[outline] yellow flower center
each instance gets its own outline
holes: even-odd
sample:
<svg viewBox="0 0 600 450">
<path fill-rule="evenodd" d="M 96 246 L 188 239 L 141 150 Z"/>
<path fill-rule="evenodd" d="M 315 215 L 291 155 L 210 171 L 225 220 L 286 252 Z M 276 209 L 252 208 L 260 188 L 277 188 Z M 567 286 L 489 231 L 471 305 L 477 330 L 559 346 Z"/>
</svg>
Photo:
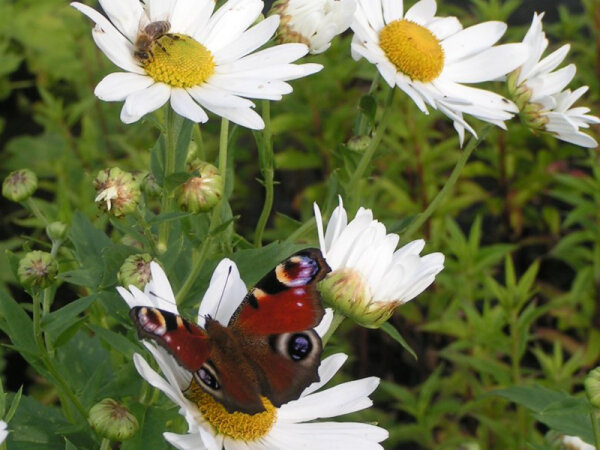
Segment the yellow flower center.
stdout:
<svg viewBox="0 0 600 450">
<path fill-rule="evenodd" d="M 145 70 L 155 81 L 164 83 L 173 87 L 186 88 L 201 85 L 214 73 L 215 65 L 212 53 L 200 43 L 189 36 L 180 34 L 166 34 L 152 42 L 148 59 L 142 61 Z"/>
<path fill-rule="evenodd" d="M 211 395 L 206 393 L 193 379 L 190 386 L 184 394 L 191 401 L 195 403 L 206 421 L 212 426 L 216 433 L 224 435 L 240 441 L 254 441 L 263 437 L 268 433 L 276 421 L 277 415 L 277 408 L 273 406 L 267 398 L 262 398 L 263 404 L 266 410 L 262 412 L 252 415 L 240 412 L 229 413 L 222 404 L 215 400 Z"/>
<path fill-rule="evenodd" d="M 439 41 L 429 29 L 405 19 L 393 21 L 383 28 L 379 35 L 380 46 L 390 61 L 395 65 L 398 70 L 414 80 L 424 82 L 430 82 L 439 76 L 444 66 L 444 52 Z"/>
</svg>

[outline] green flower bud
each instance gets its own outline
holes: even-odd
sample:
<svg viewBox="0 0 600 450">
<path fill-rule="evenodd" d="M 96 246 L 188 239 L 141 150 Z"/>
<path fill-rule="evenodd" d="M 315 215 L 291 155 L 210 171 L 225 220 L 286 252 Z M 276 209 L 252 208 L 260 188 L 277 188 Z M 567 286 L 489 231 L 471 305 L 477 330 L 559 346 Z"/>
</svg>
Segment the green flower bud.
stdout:
<svg viewBox="0 0 600 450">
<path fill-rule="evenodd" d="M 389 301 L 374 301 L 366 281 L 358 271 L 348 268 L 332 271 L 324 280 L 319 283 L 319 288 L 324 302 L 339 312 L 352 319 L 359 324 L 368 328 L 377 328 L 387 321 L 401 302 Z"/>
<path fill-rule="evenodd" d="M 364 136 L 355 136 L 350 139 L 347 144 L 348 149 L 354 152 L 363 153 L 368 147 L 372 140 L 371 136 L 362 135 Z"/>
<path fill-rule="evenodd" d="M 118 279 L 121 285 L 126 286 L 134 285 L 140 289 L 144 288 L 151 278 L 150 263 L 152 261 L 152 257 L 148 254 L 135 254 L 126 258 L 118 273 Z"/>
<path fill-rule="evenodd" d="M 600 408 L 600 366 L 590 372 L 586 378 L 584 383 L 586 394 L 591 404 L 596 408 Z"/>
<path fill-rule="evenodd" d="M 158 184 L 154 175 L 149 172 L 141 181 L 141 189 L 148 197 L 153 198 L 157 198 L 161 192 L 161 188 Z"/>
<path fill-rule="evenodd" d="M 131 438 L 137 433 L 139 426 L 137 419 L 129 410 L 111 398 L 106 398 L 92 407 L 89 412 L 89 421 L 90 425 L 99 435 L 112 441 L 116 441 L 120 442 Z"/>
<path fill-rule="evenodd" d="M 176 197 L 178 205 L 182 210 L 194 213 L 205 212 L 211 210 L 219 201 L 222 195 L 223 187 L 223 183 L 221 175 L 216 167 L 206 162 L 196 159 L 189 166 L 190 171 L 195 174 L 189 180 L 177 189 Z"/>
<path fill-rule="evenodd" d="M 28 253 L 19 261 L 17 274 L 20 282 L 25 288 L 33 287 L 42 289 L 48 287 L 55 279 L 58 272 L 58 265 L 50 253 L 39 251 L 33 251 Z"/>
<path fill-rule="evenodd" d="M 64 241 L 67 233 L 67 225 L 62 222 L 57 221 L 49 224 L 46 228 L 46 233 L 50 240 L 55 241 Z"/>
<path fill-rule="evenodd" d="M 38 183 L 37 176 L 30 169 L 21 169 L 10 173 L 4 180 L 2 187 L 2 195 L 9 200 L 16 202 L 20 202 L 26 200 L 34 193 L 37 188 Z"/>
<path fill-rule="evenodd" d="M 108 212 L 116 217 L 120 217 L 135 211 L 141 194 L 139 182 L 135 179 L 133 175 L 118 168 L 113 168 L 100 171 L 95 180 L 95 185 L 97 193 L 95 201 L 100 202 L 100 206 Z"/>
</svg>

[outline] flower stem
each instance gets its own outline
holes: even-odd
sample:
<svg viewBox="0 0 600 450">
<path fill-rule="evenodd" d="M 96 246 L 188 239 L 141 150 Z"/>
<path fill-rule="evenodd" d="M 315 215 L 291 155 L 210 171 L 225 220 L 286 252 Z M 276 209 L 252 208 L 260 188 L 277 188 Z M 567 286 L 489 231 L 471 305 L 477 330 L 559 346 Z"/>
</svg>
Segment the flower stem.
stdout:
<svg viewBox="0 0 600 450">
<path fill-rule="evenodd" d="M 265 125 L 262 142 L 258 146 L 260 166 L 261 172 L 263 176 L 263 184 L 265 188 L 265 198 L 262 211 L 258 221 L 255 233 L 254 242 L 255 247 L 261 247 L 263 234 L 272 209 L 274 197 L 274 160 L 270 112 L 270 103 L 266 99 L 263 103 L 263 118 Z"/>
<path fill-rule="evenodd" d="M 348 184 L 348 189 L 350 192 L 351 206 L 352 210 L 357 208 L 359 193 L 357 187 L 373 157 L 375 152 L 379 145 L 385 133 L 390 116 L 391 108 L 396 89 L 395 88 L 391 88 L 388 93 L 383 112 L 372 139 L 362 156 L 357 167 L 352 175 Z"/>
<path fill-rule="evenodd" d="M 101 442 L 100 450 L 110 450 L 111 446 L 110 445 L 110 440 L 106 438 L 103 438 Z"/>
<path fill-rule="evenodd" d="M 600 450 L 600 424 L 597 417 L 596 416 L 596 409 L 594 409 L 590 411 L 590 418 L 592 426 L 593 436 L 594 434 L 594 443 L 596 450 Z"/>
<path fill-rule="evenodd" d="M 29 197 L 25 202 L 26 204 L 30 209 L 33 215 L 45 225 L 47 225 L 48 221 L 44 215 L 39 208 L 35 201 L 32 197 Z"/>
<path fill-rule="evenodd" d="M 402 237 L 403 241 L 408 241 L 412 236 L 431 216 L 444 201 L 451 192 L 470 156 L 479 143 L 483 141 L 489 130 L 489 126 L 481 132 L 481 138 L 472 137 L 468 144 L 462 152 L 450 176 L 443 187 L 425 210 L 415 218 L 404 232 Z"/>
<path fill-rule="evenodd" d="M 165 188 L 169 176 L 174 173 L 175 169 L 176 151 L 175 114 L 171 108 L 167 106 L 166 111 L 166 134 L 165 138 L 166 142 L 164 158 L 164 170 L 163 187 L 161 203 L 161 214 L 165 214 L 171 211 L 172 207 L 172 193 L 167 191 Z M 163 253 L 167 250 L 169 234 L 169 221 L 164 221 L 159 226 L 158 252 Z"/>
<path fill-rule="evenodd" d="M 346 316 L 339 312 L 334 309 L 334 314 L 331 325 L 325 334 L 322 338 L 322 344 L 324 348 L 325 346 L 333 334 L 342 323 L 345 320 Z"/>
</svg>

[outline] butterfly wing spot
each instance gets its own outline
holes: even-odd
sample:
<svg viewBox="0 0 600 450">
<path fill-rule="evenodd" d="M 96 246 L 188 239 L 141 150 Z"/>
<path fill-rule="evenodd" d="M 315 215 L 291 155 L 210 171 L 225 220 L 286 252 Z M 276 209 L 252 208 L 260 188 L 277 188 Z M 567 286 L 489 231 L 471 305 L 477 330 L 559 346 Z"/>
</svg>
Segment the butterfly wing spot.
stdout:
<svg viewBox="0 0 600 450">
<path fill-rule="evenodd" d="M 288 287 L 304 286 L 310 283 L 319 270 L 318 262 L 314 259 L 307 256 L 296 255 L 289 258 L 277 266 L 275 270 L 277 281 Z"/>
<path fill-rule="evenodd" d="M 157 310 L 153 308 L 139 307 L 141 308 L 133 308 L 137 317 L 137 322 L 144 332 L 157 336 L 163 336 L 167 331 L 167 324 L 164 315 Z"/>
<path fill-rule="evenodd" d="M 217 395 L 216 391 L 221 390 L 221 386 L 218 378 L 214 369 L 211 364 L 207 362 L 196 372 L 194 374 L 196 381 L 205 389 L 210 393 Z"/>
<path fill-rule="evenodd" d="M 273 335 L 269 337 L 269 343 L 273 351 L 281 355 L 294 362 L 301 362 L 308 359 L 309 364 L 314 360 L 319 357 L 322 350 L 321 340 L 313 330 L 306 330 L 306 331 L 294 333 L 285 333 L 277 335 Z"/>
</svg>

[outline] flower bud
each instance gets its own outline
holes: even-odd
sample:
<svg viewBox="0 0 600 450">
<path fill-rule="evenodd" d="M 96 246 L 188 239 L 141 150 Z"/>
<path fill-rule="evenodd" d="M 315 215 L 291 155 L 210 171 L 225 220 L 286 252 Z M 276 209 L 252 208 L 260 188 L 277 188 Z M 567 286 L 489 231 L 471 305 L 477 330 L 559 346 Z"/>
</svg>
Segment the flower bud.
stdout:
<svg viewBox="0 0 600 450">
<path fill-rule="evenodd" d="M 360 153 L 364 153 L 367 148 L 371 142 L 372 138 L 366 135 L 360 136 L 355 136 L 350 139 L 347 143 L 348 149 L 354 152 Z"/>
<path fill-rule="evenodd" d="M 143 289 L 150 280 L 151 278 L 150 262 L 152 261 L 152 257 L 148 254 L 135 254 L 126 258 L 118 273 L 118 280 L 122 286 L 128 286 L 133 285 L 143 290 Z"/>
<path fill-rule="evenodd" d="M 48 287 L 55 279 L 58 272 L 58 265 L 50 253 L 39 251 L 33 251 L 28 253 L 19 261 L 17 273 L 20 282 L 25 288 L 33 287 L 42 289 Z"/>
<path fill-rule="evenodd" d="M 135 416 L 126 408 L 111 398 L 106 398 L 92 407 L 89 412 L 89 421 L 90 425 L 95 431 L 99 435 L 112 441 L 124 441 L 133 437 L 139 429 L 139 425 Z"/>
<path fill-rule="evenodd" d="M 586 378 L 584 383 L 586 394 L 591 404 L 596 408 L 600 408 L 600 366 L 590 372 Z"/>
<path fill-rule="evenodd" d="M 309 47 L 310 53 L 315 54 L 322 53 L 330 47 L 332 39 L 337 35 L 343 32 L 350 26 L 356 5 L 354 0 L 277 0 L 272 7 L 268 15 L 278 14 L 280 18 L 277 39 L 279 43 L 303 43 Z"/>
<path fill-rule="evenodd" d="M 324 280 L 319 283 L 319 290 L 325 303 L 346 316 L 351 318 L 360 325 L 369 328 L 378 328 L 387 320 L 401 303 L 393 301 L 379 302 L 374 300 L 366 281 L 358 271 L 350 268 L 346 268 L 332 271 Z"/>
<path fill-rule="evenodd" d="M 46 233 L 50 240 L 55 241 L 64 241 L 67 233 L 67 225 L 62 222 L 57 221 L 51 223 L 47 225 L 46 229 Z"/>
<path fill-rule="evenodd" d="M 176 196 L 179 207 L 183 210 L 193 213 L 205 212 L 211 210 L 218 202 L 222 196 L 223 186 L 222 178 L 217 168 L 209 163 L 196 159 L 188 167 L 195 174 L 177 190 Z"/>
<path fill-rule="evenodd" d="M 30 169 L 21 169 L 10 173 L 4 180 L 2 187 L 2 195 L 9 200 L 16 202 L 20 202 L 26 200 L 34 193 L 37 188 L 38 183 L 37 176 Z"/>
<path fill-rule="evenodd" d="M 132 213 L 137 207 L 141 193 L 139 183 L 132 174 L 124 171 L 118 168 L 112 168 L 100 171 L 95 180 L 95 185 L 97 193 L 95 201 L 100 203 L 101 207 L 116 217 L 120 217 L 126 214 Z"/>
</svg>

